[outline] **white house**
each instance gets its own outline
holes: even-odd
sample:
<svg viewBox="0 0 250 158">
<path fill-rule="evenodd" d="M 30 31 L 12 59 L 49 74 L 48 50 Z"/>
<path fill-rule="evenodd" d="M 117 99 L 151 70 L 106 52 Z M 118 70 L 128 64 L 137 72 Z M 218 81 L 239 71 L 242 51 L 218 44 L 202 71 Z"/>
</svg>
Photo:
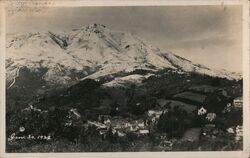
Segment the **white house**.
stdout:
<svg viewBox="0 0 250 158">
<path fill-rule="evenodd" d="M 99 122 L 93 121 L 89 121 L 88 119 L 87 123 L 90 125 L 94 126 L 98 129 L 104 129 L 108 127 L 106 125 Z"/>
<path fill-rule="evenodd" d="M 149 117 L 156 116 L 154 117 L 159 118 L 160 116 L 163 112 L 164 111 L 158 110 L 148 110 L 148 115 Z"/>
<path fill-rule="evenodd" d="M 118 136 L 121 137 L 125 136 L 126 134 L 122 132 L 118 131 L 117 132 Z"/>
<path fill-rule="evenodd" d="M 104 124 L 111 124 L 111 123 L 110 119 L 106 119 L 108 120 L 104 120 Z"/>
<path fill-rule="evenodd" d="M 143 130 L 139 130 L 139 134 L 144 135 L 145 135 L 149 134 L 149 130 L 145 130 L 147 129 Z"/>
<path fill-rule="evenodd" d="M 243 101 L 242 97 L 238 97 L 234 99 L 233 102 L 234 107 L 242 107 L 243 105 Z"/>
<path fill-rule="evenodd" d="M 206 114 L 207 110 L 202 106 L 199 110 L 198 108 L 198 115 L 202 115 Z"/>
<path fill-rule="evenodd" d="M 140 122 L 142 123 L 138 123 L 138 125 L 139 127 L 144 128 L 145 125 L 144 122 Z"/>
<path fill-rule="evenodd" d="M 130 131 L 136 131 L 140 128 L 138 126 L 130 126 Z"/>
</svg>

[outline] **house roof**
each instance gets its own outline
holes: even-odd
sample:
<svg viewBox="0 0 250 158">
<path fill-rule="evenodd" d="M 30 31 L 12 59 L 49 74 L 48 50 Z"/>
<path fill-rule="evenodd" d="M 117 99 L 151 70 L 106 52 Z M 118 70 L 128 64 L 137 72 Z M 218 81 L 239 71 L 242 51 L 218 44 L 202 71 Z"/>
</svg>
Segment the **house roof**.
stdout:
<svg viewBox="0 0 250 158">
<path fill-rule="evenodd" d="M 238 100 L 242 101 L 243 99 L 243 97 L 238 97 L 233 100 Z"/>
</svg>

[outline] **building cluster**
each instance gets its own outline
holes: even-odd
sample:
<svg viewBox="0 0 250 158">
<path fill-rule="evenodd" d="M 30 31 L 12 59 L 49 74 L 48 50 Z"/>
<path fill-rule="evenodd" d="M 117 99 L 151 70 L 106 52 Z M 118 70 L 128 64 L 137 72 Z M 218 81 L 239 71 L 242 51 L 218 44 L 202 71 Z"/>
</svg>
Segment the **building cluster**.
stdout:
<svg viewBox="0 0 250 158">
<path fill-rule="evenodd" d="M 237 141 L 239 141 L 243 139 L 243 126 L 236 125 L 238 126 L 229 127 L 227 130 L 228 133 L 234 136 L 234 139 Z"/>
<path fill-rule="evenodd" d="M 202 135 L 201 135 L 203 138 L 214 139 L 217 137 L 221 136 L 225 133 L 223 131 L 217 128 L 216 128 L 215 124 L 207 124 L 203 127 L 202 131 Z"/>
<path fill-rule="evenodd" d="M 142 136 L 147 135 L 149 134 L 149 130 L 144 120 L 140 119 L 136 120 L 128 120 L 128 119 L 117 116 L 112 117 L 109 115 L 99 115 L 98 120 L 96 121 L 88 121 L 88 124 L 93 126 L 98 130 L 99 134 L 100 135 L 104 138 L 106 138 L 108 131 L 112 131 L 112 134 L 116 134 L 120 137 L 123 137 L 127 135 L 127 133 L 129 133 L 131 132 L 137 135 L 138 136 Z"/>
<path fill-rule="evenodd" d="M 138 136 L 139 137 L 148 135 L 152 126 L 156 125 L 161 115 L 167 111 L 157 110 L 148 110 L 146 119 L 138 119 L 132 120 L 128 118 L 123 118 L 119 116 L 115 116 L 111 117 L 110 115 L 100 115 L 98 116 L 98 120 L 94 121 L 88 121 L 88 125 L 94 126 L 98 131 L 100 135 L 104 138 L 106 138 L 108 131 L 112 131 L 113 134 L 117 134 L 119 137 L 123 137 L 127 135 L 128 133 L 132 133 Z"/>
<path fill-rule="evenodd" d="M 243 98 L 242 97 L 238 97 L 236 98 L 231 102 L 229 102 L 223 111 L 223 113 L 228 112 L 230 112 L 232 110 L 241 110 L 243 107 Z"/>
</svg>

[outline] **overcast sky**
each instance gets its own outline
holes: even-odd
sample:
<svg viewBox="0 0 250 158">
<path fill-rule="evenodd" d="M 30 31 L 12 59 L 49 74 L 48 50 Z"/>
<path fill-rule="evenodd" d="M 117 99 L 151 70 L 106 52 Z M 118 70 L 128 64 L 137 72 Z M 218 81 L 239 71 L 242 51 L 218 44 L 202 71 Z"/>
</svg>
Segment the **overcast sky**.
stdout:
<svg viewBox="0 0 250 158">
<path fill-rule="evenodd" d="M 222 68 L 232 71 L 242 72 L 242 30 L 241 17 L 242 11 L 240 6 L 159 6 L 156 7 L 75 7 L 71 8 L 59 7 L 52 7 L 41 11 L 43 12 L 19 12 L 12 15 L 7 18 L 7 32 L 11 33 L 37 31 L 67 31 L 72 29 L 81 27 L 86 24 L 97 23 L 103 24 L 111 29 L 131 32 L 145 39 L 163 50 L 167 50 L 191 60 L 211 67 Z"/>
</svg>

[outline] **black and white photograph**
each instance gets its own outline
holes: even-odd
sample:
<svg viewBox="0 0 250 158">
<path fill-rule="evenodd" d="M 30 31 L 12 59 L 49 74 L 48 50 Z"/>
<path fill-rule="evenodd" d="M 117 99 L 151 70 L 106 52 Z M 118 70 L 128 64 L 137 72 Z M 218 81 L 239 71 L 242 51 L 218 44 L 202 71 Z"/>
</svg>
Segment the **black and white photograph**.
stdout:
<svg viewBox="0 0 250 158">
<path fill-rule="evenodd" d="M 172 152 L 191 151 L 195 152 L 204 151 L 243 151 L 243 104 L 243 96 L 245 80 L 243 73 L 244 66 L 243 57 L 243 5 L 195 5 L 101 6 L 66 6 L 16 8 L 12 6 L 7 6 L 5 12 L 5 127 L 5 153 L 67 153 L 75 152 L 79 153 L 114 152 Z"/>
</svg>

